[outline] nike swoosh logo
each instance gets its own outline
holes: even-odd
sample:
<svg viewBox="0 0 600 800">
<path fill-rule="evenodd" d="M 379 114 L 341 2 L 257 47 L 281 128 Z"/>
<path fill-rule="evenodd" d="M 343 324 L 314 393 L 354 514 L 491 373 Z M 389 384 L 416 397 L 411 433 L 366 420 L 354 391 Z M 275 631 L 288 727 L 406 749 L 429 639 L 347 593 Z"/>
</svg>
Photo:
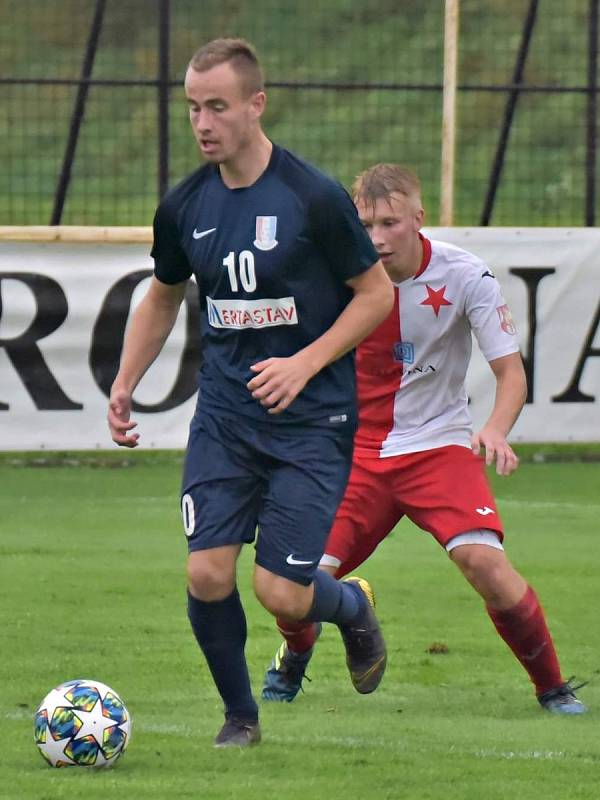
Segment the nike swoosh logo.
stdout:
<svg viewBox="0 0 600 800">
<path fill-rule="evenodd" d="M 486 506 L 482 507 L 484 508 L 475 508 L 476 512 L 483 516 L 496 513 L 494 511 L 494 510 Z"/>
<path fill-rule="evenodd" d="M 193 238 L 197 240 L 198 239 L 200 239 L 216 230 L 216 227 L 213 227 L 213 228 L 198 232 L 195 228 L 193 234 Z"/>
<path fill-rule="evenodd" d="M 527 661 L 533 661 L 542 651 L 546 646 L 546 640 L 541 645 L 529 654 L 523 654 L 523 659 Z"/>
<path fill-rule="evenodd" d="M 291 565 L 310 565 L 313 563 L 312 561 L 298 560 L 293 557 L 293 554 L 289 554 L 286 559 L 286 562 Z"/>
</svg>

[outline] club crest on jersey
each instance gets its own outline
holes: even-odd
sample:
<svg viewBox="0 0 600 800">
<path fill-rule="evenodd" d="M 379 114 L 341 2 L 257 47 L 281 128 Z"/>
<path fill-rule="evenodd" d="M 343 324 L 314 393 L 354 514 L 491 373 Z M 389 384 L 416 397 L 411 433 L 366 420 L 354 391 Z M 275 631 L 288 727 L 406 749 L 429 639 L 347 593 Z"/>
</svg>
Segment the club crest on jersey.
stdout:
<svg viewBox="0 0 600 800">
<path fill-rule="evenodd" d="M 414 362 L 414 345 L 410 342 L 395 342 L 393 348 L 393 357 L 395 362 L 409 363 L 409 364 Z"/>
<path fill-rule="evenodd" d="M 261 250 L 266 251 L 270 250 L 276 247 L 278 243 L 276 239 L 277 221 L 277 216 L 256 216 L 256 226 L 255 239 L 253 243 L 255 247 Z"/>
<path fill-rule="evenodd" d="M 497 307 L 496 310 L 499 316 L 501 328 L 506 333 L 512 335 L 516 334 L 516 327 L 508 305 L 504 304 L 504 305 Z"/>
</svg>

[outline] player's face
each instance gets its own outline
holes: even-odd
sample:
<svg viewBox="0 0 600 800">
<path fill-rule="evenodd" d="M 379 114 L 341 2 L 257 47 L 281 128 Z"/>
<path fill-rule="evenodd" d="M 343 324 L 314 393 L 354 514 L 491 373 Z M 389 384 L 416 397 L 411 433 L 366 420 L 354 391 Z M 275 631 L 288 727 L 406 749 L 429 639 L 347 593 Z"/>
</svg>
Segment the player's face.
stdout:
<svg viewBox="0 0 600 800">
<path fill-rule="evenodd" d="M 387 198 L 381 198 L 372 203 L 360 201 L 356 203 L 360 219 L 367 231 L 388 273 L 393 280 L 401 280 L 415 273 L 420 266 L 421 248 L 418 232 L 423 223 L 424 213 L 417 200 L 400 193 L 393 193 Z"/>
<path fill-rule="evenodd" d="M 205 159 L 214 163 L 233 163 L 245 149 L 251 146 L 259 130 L 259 119 L 265 107 L 265 92 L 256 92 L 248 96 L 245 90 L 240 75 L 226 62 L 203 72 L 188 68 L 185 79 L 185 90 L 189 108 L 190 122 L 200 150 Z"/>
</svg>

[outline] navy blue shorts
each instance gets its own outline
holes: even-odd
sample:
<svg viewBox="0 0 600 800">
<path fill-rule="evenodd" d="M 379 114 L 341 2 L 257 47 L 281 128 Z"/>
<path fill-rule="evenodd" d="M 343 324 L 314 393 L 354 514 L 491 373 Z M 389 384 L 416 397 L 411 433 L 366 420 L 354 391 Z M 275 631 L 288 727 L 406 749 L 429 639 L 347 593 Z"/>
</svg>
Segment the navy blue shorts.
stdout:
<svg viewBox="0 0 600 800">
<path fill-rule="evenodd" d="M 182 485 L 182 515 L 190 552 L 228 545 L 253 542 L 257 533 L 255 562 L 273 573 L 305 585 L 310 584 L 323 552 L 336 511 L 345 489 L 351 465 L 354 430 L 330 432 L 317 428 L 258 427 L 244 421 L 217 418 L 206 413 L 197 413 L 191 424 Z"/>
</svg>

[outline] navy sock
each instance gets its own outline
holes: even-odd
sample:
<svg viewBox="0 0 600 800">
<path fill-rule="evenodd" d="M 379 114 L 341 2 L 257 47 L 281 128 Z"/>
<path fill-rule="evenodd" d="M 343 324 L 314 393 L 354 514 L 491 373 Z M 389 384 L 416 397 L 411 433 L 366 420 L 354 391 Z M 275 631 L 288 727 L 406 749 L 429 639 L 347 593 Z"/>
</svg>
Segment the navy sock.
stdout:
<svg viewBox="0 0 600 800">
<path fill-rule="evenodd" d="M 362 592 L 354 585 L 336 580 L 333 576 L 322 570 L 317 570 L 314 577 L 314 597 L 312 606 L 306 618 L 307 621 L 319 621 L 332 622 L 339 625 L 347 624 L 357 619 L 365 607 L 366 600 Z"/>
<path fill-rule="evenodd" d="M 205 602 L 197 599 L 188 592 L 188 616 L 196 639 L 205 657 L 217 688 L 224 702 L 226 718 L 232 715 L 248 719 L 258 719 L 258 707 L 252 695 L 248 671 L 244 651 L 247 635 L 246 619 L 237 588 L 235 588 L 231 595 L 221 601 Z"/>
</svg>

